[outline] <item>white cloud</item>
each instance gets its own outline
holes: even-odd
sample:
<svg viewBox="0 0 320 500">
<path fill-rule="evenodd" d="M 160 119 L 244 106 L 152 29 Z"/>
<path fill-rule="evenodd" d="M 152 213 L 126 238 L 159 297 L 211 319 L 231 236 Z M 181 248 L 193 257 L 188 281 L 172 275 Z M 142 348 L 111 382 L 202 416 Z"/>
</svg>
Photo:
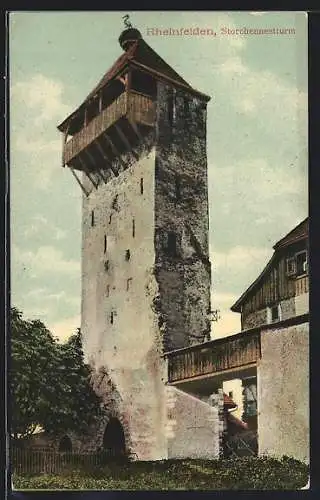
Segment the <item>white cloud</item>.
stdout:
<svg viewBox="0 0 320 500">
<path fill-rule="evenodd" d="M 253 266 L 256 268 L 265 265 L 272 254 L 273 250 L 268 248 L 249 246 L 235 246 L 224 252 L 215 251 L 212 247 L 209 254 L 214 271 L 220 270 L 224 272 L 231 269 L 236 274 L 240 271 L 252 268 Z"/>
<path fill-rule="evenodd" d="M 55 240 L 59 241 L 66 238 L 67 232 L 49 222 L 47 218 L 40 214 L 37 214 L 33 216 L 28 225 L 24 230 L 24 237 L 31 238 L 41 233 L 43 234 L 44 230 L 50 230 L 50 234 Z"/>
<path fill-rule="evenodd" d="M 14 83 L 11 90 L 11 99 L 16 100 L 26 108 L 34 112 L 35 114 L 32 125 L 37 126 L 41 126 L 45 122 L 49 122 L 53 120 L 62 120 L 71 112 L 71 108 L 63 102 L 62 98 L 64 91 L 62 83 L 56 80 L 51 79 L 41 74 L 36 74 L 31 79 Z"/>
<path fill-rule="evenodd" d="M 263 202 L 270 202 L 272 198 L 281 194 L 294 197 L 298 194 L 300 198 L 307 190 L 307 175 L 306 164 L 304 169 L 296 166 L 297 160 L 302 163 L 304 159 L 302 156 L 305 152 L 302 152 L 301 157 L 290 163 L 283 164 L 282 161 L 275 165 L 271 165 L 265 158 L 251 158 L 236 161 L 231 165 L 209 165 L 209 169 L 213 172 L 216 185 L 222 185 L 224 189 L 218 192 L 217 188 L 213 188 L 217 193 L 213 191 L 213 198 L 216 199 L 219 194 L 220 201 L 225 199 L 225 204 L 222 203 L 220 210 L 226 213 L 235 209 L 235 205 L 241 199 L 242 210 L 245 206 L 256 207 L 263 208 Z M 232 196 L 228 195 L 232 192 Z"/>
<path fill-rule="evenodd" d="M 223 78 L 227 88 L 227 92 L 235 108 L 244 113 L 252 113 L 254 110 L 261 120 L 263 120 L 261 113 L 269 118 L 268 121 L 276 127 L 279 125 L 283 128 L 285 120 L 288 128 L 290 123 L 295 123 L 297 119 L 301 120 L 301 129 L 306 135 L 307 129 L 307 116 L 308 104 L 307 93 L 299 89 L 297 85 L 291 85 L 269 70 L 261 71 L 255 71 L 245 64 L 240 54 L 236 54 L 226 60 L 219 66 L 219 78 Z"/>
<path fill-rule="evenodd" d="M 60 154 L 62 148 L 61 141 L 57 140 L 47 140 L 39 138 L 35 139 L 30 139 L 23 135 L 19 135 L 21 136 L 16 137 L 15 143 L 17 150 L 18 150 L 24 153 L 30 153 L 33 155 L 37 155 L 55 153 L 59 152 Z"/>
<path fill-rule="evenodd" d="M 31 277 L 34 277 L 44 273 L 52 274 L 50 273 L 72 274 L 80 272 L 80 261 L 64 259 L 62 251 L 52 246 L 44 246 L 40 247 L 34 252 L 21 250 L 15 245 L 12 246 L 12 265 L 16 268 L 22 266 L 27 270 L 31 272 Z"/>
<path fill-rule="evenodd" d="M 48 189 L 53 176 L 61 164 L 62 152 L 62 145 L 59 132 L 55 126 L 71 112 L 71 107 L 63 102 L 64 89 L 61 82 L 49 78 L 41 74 L 37 74 L 29 79 L 16 82 L 12 85 L 11 92 L 11 162 L 14 172 L 18 172 L 21 180 L 26 183 L 24 175 L 33 177 L 32 183 L 38 188 Z M 20 167 L 23 161 L 24 170 Z"/>
</svg>

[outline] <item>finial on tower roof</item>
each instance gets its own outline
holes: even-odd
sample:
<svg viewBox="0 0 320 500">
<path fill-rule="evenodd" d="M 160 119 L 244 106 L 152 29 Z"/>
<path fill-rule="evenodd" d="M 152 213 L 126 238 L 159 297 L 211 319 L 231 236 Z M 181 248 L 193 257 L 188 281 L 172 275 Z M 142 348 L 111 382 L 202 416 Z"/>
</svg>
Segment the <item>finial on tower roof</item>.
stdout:
<svg viewBox="0 0 320 500">
<path fill-rule="evenodd" d="M 119 41 L 120 45 L 124 51 L 127 51 L 130 46 L 137 41 L 137 40 L 142 38 L 142 36 L 139 30 L 133 27 L 128 14 L 127 14 L 122 17 L 126 28 L 121 34 L 119 38 Z"/>
<path fill-rule="evenodd" d="M 127 14 L 123 16 L 122 19 L 124 20 L 124 24 L 126 28 L 133 28 L 132 24 L 129 19 L 129 15 Z"/>
</svg>

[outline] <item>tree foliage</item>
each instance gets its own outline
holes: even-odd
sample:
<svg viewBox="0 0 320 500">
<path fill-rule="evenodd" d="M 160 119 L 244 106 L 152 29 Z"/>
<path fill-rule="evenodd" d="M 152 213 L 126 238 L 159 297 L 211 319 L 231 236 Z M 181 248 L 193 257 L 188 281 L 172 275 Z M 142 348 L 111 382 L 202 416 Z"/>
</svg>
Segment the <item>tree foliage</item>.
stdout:
<svg viewBox="0 0 320 500">
<path fill-rule="evenodd" d="M 30 436 L 39 426 L 48 432 L 57 433 L 70 431 L 85 432 L 98 415 L 100 405 L 100 401 L 90 385 L 90 368 L 84 361 L 80 329 L 64 343 L 59 343 L 40 320 L 26 321 L 19 310 L 13 307 L 11 311 L 11 363 L 10 370 L 11 408 L 11 430 L 14 438 Z"/>
</svg>

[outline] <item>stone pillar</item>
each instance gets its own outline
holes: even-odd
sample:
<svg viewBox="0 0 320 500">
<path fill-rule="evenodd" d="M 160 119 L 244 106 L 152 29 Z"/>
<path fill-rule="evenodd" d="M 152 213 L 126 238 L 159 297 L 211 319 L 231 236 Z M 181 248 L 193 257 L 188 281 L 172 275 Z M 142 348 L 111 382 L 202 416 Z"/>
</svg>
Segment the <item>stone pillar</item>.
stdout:
<svg viewBox="0 0 320 500">
<path fill-rule="evenodd" d="M 214 393 L 209 396 L 208 400 L 208 404 L 209 404 L 217 409 L 218 413 L 219 423 L 219 457 L 222 458 L 223 456 L 223 443 L 225 430 L 224 407 L 223 389 L 219 388 L 217 393 Z"/>
</svg>

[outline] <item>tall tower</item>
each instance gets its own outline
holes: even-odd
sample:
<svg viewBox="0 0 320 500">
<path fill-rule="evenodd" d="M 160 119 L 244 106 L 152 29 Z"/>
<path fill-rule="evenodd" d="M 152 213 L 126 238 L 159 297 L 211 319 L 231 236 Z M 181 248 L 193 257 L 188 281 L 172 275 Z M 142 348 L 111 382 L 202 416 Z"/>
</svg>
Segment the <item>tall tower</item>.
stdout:
<svg viewBox="0 0 320 500">
<path fill-rule="evenodd" d="M 105 369 L 114 395 L 107 400 L 124 427 L 128 446 L 141 458 L 160 458 L 166 456 L 165 425 L 165 397 L 163 352 L 205 341 L 210 337 L 210 293 L 211 279 L 208 249 L 208 200 L 206 138 L 206 108 L 209 97 L 195 90 L 172 69 L 143 39 L 139 31 L 131 27 L 121 33 L 119 40 L 123 53 L 81 105 L 58 126 L 63 135 L 63 166 L 68 166 L 83 190 L 82 223 L 82 315 L 81 326 L 86 357 L 101 375 Z"/>
</svg>

